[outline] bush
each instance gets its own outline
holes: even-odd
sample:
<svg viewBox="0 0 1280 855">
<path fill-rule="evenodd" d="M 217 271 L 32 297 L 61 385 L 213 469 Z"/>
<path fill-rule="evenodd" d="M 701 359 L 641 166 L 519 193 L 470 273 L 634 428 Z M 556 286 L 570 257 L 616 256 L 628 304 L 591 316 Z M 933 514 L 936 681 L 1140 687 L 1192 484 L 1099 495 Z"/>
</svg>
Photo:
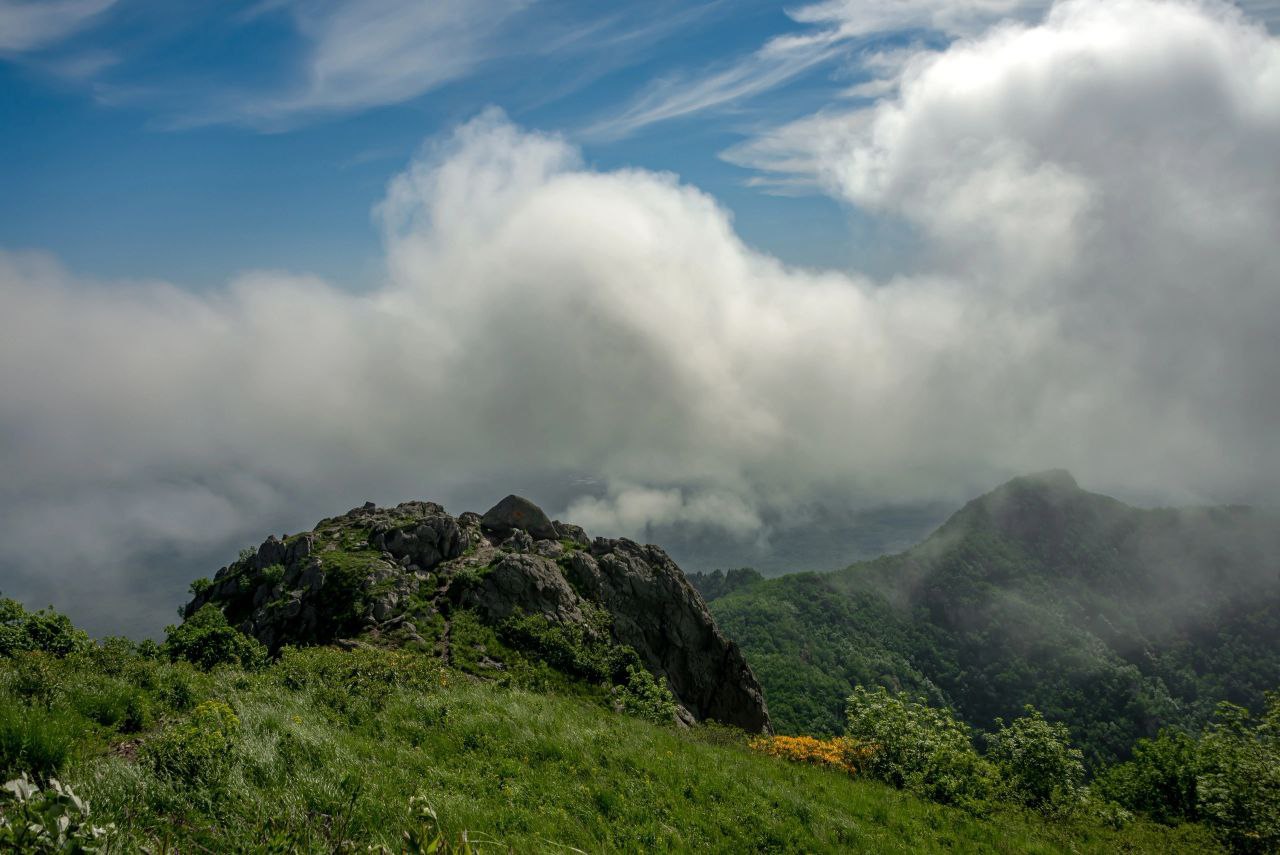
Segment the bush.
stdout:
<svg viewBox="0 0 1280 855">
<path fill-rule="evenodd" d="M 1106 769 L 1095 781 L 1093 789 L 1100 797 L 1111 800 L 1131 811 L 1139 812 L 1158 822 L 1169 825 L 1199 820 L 1197 780 L 1199 772 L 1198 744 L 1194 738 L 1182 732 L 1165 729 L 1154 739 L 1141 739 L 1134 745 L 1132 760 Z"/>
<path fill-rule="evenodd" d="M 502 642 L 516 649 L 533 655 L 560 671 L 596 683 L 627 684 L 629 666 L 639 666 L 639 661 L 634 652 L 613 643 L 598 616 L 587 611 L 588 620 L 597 625 L 590 629 L 579 623 L 559 623 L 539 614 L 525 615 L 518 612 L 502 624 L 498 633 Z"/>
<path fill-rule="evenodd" d="M 1266 714 L 1253 726 L 1247 709 L 1225 702 L 1220 704 L 1214 721 L 1202 737 L 1199 749 L 1199 773 L 1197 777 L 1198 813 L 1233 851 L 1245 853 L 1268 853 L 1280 850 L 1280 693 L 1268 693 Z"/>
<path fill-rule="evenodd" d="M 141 731 L 150 720 L 150 703 L 145 693 L 135 687 L 116 679 L 100 674 L 82 673 L 68 694 L 70 705 L 82 716 L 106 727 L 116 728 L 123 732 L 131 733 Z"/>
<path fill-rule="evenodd" d="M 63 767 L 83 729 L 74 716 L 66 711 L 34 708 L 9 697 L 0 695 L 0 773 L 7 776 L 29 771 L 41 775 L 55 774 Z"/>
<path fill-rule="evenodd" d="M 751 749 L 781 759 L 838 769 L 853 775 L 858 774 L 874 752 L 871 748 L 846 737 L 830 739 L 820 739 L 809 736 L 761 736 L 751 740 L 748 744 Z"/>
<path fill-rule="evenodd" d="M 622 712 L 660 724 L 670 724 L 674 722 L 676 713 L 676 705 L 673 695 L 665 684 L 659 682 L 652 674 L 642 667 L 633 664 L 627 666 L 627 681 L 618 687 L 617 696 Z"/>
<path fill-rule="evenodd" d="M 7 598 L 0 598 L 0 655 L 11 655 L 24 651 L 38 651 L 60 656 L 65 656 L 89 646 L 90 642 L 87 634 L 73 626 L 69 618 L 49 608 L 35 612 L 29 612 L 17 601 Z"/>
<path fill-rule="evenodd" d="M 1069 810 L 1079 806 L 1085 793 L 1083 755 L 1081 751 L 1071 746 L 1069 732 L 1064 724 L 1047 722 L 1038 710 L 1028 705 L 1024 708 L 1027 714 L 1006 725 L 997 718 L 998 731 L 987 736 L 988 758 L 999 772 L 1001 795 L 1016 803 L 1046 812 Z"/>
<path fill-rule="evenodd" d="M 61 660 L 42 652 L 31 651 L 17 654 L 7 661 L 4 676 L 8 689 L 17 697 L 46 707 L 51 706 L 56 698 L 63 693 L 65 680 Z"/>
<path fill-rule="evenodd" d="M 266 650 L 258 641 L 240 632 L 228 624 L 225 616 L 217 606 L 211 603 L 205 605 L 180 625 L 166 627 L 166 647 L 172 660 L 184 659 L 207 670 L 221 664 L 238 665 L 250 670 L 260 667 L 268 660 Z"/>
<path fill-rule="evenodd" d="M 865 762 L 866 775 L 941 803 L 976 808 L 989 792 L 991 771 L 973 747 L 968 727 L 955 719 L 948 710 L 931 707 L 902 693 L 892 694 L 881 687 L 870 693 L 864 687 L 857 687 L 847 701 L 847 720 L 846 735 L 857 743 L 872 747 L 874 752 Z"/>
<path fill-rule="evenodd" d="M 214 700 L 204 702 L 195 707 L 187 721 L 171 726 L 146 745 L 145 752 L 157 773 L 188 785 L 217 785 L 223 781 L 233 764 L 239 739 L 240 723 L 232 709 L 224 702 Z"/>
</svg>

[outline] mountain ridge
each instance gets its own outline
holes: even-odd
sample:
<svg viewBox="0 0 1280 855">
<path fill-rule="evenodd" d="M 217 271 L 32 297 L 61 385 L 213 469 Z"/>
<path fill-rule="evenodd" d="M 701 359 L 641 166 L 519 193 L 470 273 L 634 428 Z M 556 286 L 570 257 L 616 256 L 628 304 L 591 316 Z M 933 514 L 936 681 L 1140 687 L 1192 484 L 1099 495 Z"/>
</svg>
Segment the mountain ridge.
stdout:
<svg viewBox="0 0 1280 855">
<path fill-rule="evenodd" d="M 709 602 L 721 625 L 740 642 L 769 696 L 775 722 L 782 731 L 831 732 L 836 728 L 844 695 L 857 683 L 905 689 L 954 708 L 975 727 L 989 727 L 996 717 L 1011 718 L 1027 702 L 1068 723 L 1095 763 L 1122 757 L 1134 738 L 1151 735 L 1163 724 L 1194 726 L 1204 721 L 1220 699 L 1258 708 L 1264 691 L 1280 684 L 1280 591 L 1280 527 L 1274 515 L 1248 507 L 1139 509 L 1102 494 L 1086 492 L 1062 469 L 1014 479 L 964 505 L 923 542 L 905 552 L 855 564 L 830 574 L 798 574 L 749 583 Z"/>
</svg>

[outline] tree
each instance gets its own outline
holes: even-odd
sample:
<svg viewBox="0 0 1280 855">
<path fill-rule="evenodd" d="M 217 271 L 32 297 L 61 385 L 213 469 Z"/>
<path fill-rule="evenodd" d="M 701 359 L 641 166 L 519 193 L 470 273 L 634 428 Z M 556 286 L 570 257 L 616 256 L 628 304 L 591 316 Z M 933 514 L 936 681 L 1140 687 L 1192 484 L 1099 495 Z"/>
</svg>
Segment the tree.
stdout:
<svg viewBox="0 0 1280 855">
<path fill-rule="evenodd" d="M 1024 715 L 1006 725 L 1000 718 L 996 720 L 998 731 L 987 736 L 988 750 L 987 757 L 995 766 L 999 774 L 1004 797 L 1017 803 L 1043 811 L 1070 809 L 1078 805 L 1084 794 L 1084 768 L 1082 751 L 1071 746 L 1068 728 L 1060 722 L 1049 722 L 1033 707 L 1027 704 Z"/>
<path fill-rule="evenodd" d="M 897 787 L 943 803 L 974 807 L 987 795 L 991 776 L 989 767 L 973 748 L 968 727 L 954 718 L 949 710 L 931 707 L 903 693 L 891 694 L 882 687 L 870 692 L 859 685 L 848 699 L 846 709 L 847 721 L 846 734 L 853 742 L 853 750 L 872 749 L 871 757 L 858 757 L 859 765 L 871 776 Z"/>
<path fill-rule="evenodd" d="M 1242 707 L 1226 702 L 1220 703 L 1214 720 L 1201 739 L 1199 754 L 1200 770 L 1197 780 L 1198 806 L 1201 816 L 1234 852 L 1265 853 L 1280 850 L 1280 692 L 1268 692 L 1266 712 L 1256 724 L 1252 723 L 1249 712 Z"/>
<path fill-rule="evenodd" d="M 40 651 L 58 656 L 65 656 L 89 647 L 90 641 L 86 633 L 75 628 L 68 617 L 49 608 L 30 613 L 18 601 L 8 598 L 0 598 L 0 655 L 9 655 L 24 651 Z"/>
<path fill-rule="evenodd" d="M 1197 782 L 1199 771 L 1199 746 L 1195 738 L 1181 731 L 1164 729 L 1153 739 L 1141 739 L 1134 746 L 1132 760 L 1109 768 L 1099 776 L 1093 785 L 1099 796 L 1116 802 L 1129 810 L 1139 812 L 1158 822 L 1170 825 L 1199 820 Z"/>
<path fill-rule="evenodd" d="M 211 603 L 205 605 L 180 626 L 167 626 L 165 647 L 172 659 L 185 659 L 205 669 L 210 669 L 219 664 L 235 664 L 247 668 L 259 667 L 267 660 L 266 650 L 258 641 L 240 632 L 228 624 L 225 616 L 217 606 Z"/>
</svg>

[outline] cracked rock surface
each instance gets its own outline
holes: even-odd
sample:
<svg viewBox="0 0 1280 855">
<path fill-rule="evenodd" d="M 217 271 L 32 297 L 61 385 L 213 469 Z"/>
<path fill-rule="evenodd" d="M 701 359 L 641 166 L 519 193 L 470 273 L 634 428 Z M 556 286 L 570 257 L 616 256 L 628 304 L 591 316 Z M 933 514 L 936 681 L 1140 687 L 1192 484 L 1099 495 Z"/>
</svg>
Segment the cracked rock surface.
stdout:
<svg viewBox="0 0 1280 855">
<path fill-rule="evenodd" d="M 312 531 L 282 538 L 273 536 L 216 575 L 184 609 L 187 617 L 209 602 L 219 606 L 232 624 L 276 652 L 284 645 L 323 644 L 358 637 L 430 651 L 450 661 L 453 618 L 464 611 L 495 627 L 514 617 L 536 615 L 553 624 L 579 627 L 589 636 L 607 631 L 612 643 L 632 648 L 645 668 L 673 692 L 682 720 L 718 720 L 756 733 L 769 728 L 768 714 L 759 684 L 736 645 L 724 636 L 683 572 L 660 548 L 623 539 L 590 538 L 580 527 L 552 520 L 529 500 L 510 495 L 483 515 L 467 512 L 454 517 L 437 503 L 414 501 L 383 509 L 368 503 L 341 516 L 322 520 Z M 482 657 L 498 673 L 504 663 Z M 607 630 L 591 615 L 606 615 Z"/>
</svg>

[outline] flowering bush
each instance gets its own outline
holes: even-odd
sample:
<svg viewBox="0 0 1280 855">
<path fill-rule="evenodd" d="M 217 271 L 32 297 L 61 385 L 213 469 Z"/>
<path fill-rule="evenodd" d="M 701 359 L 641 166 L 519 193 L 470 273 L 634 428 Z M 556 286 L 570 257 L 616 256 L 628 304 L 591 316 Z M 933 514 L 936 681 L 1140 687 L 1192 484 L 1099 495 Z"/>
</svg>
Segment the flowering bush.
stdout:
<svg viewBox="0 0 1280 855">
<path fill-rule="evenodd" d="M 847 737 L 831 739 L 820 739 L 808 736 L 762 736 L 749 741 L 749 747 L 762 753 L 787 760 L 840 769 L 851 774 L 858 774 L 875 752 L 875 745 L 858 742 Z"/>
</svg>

